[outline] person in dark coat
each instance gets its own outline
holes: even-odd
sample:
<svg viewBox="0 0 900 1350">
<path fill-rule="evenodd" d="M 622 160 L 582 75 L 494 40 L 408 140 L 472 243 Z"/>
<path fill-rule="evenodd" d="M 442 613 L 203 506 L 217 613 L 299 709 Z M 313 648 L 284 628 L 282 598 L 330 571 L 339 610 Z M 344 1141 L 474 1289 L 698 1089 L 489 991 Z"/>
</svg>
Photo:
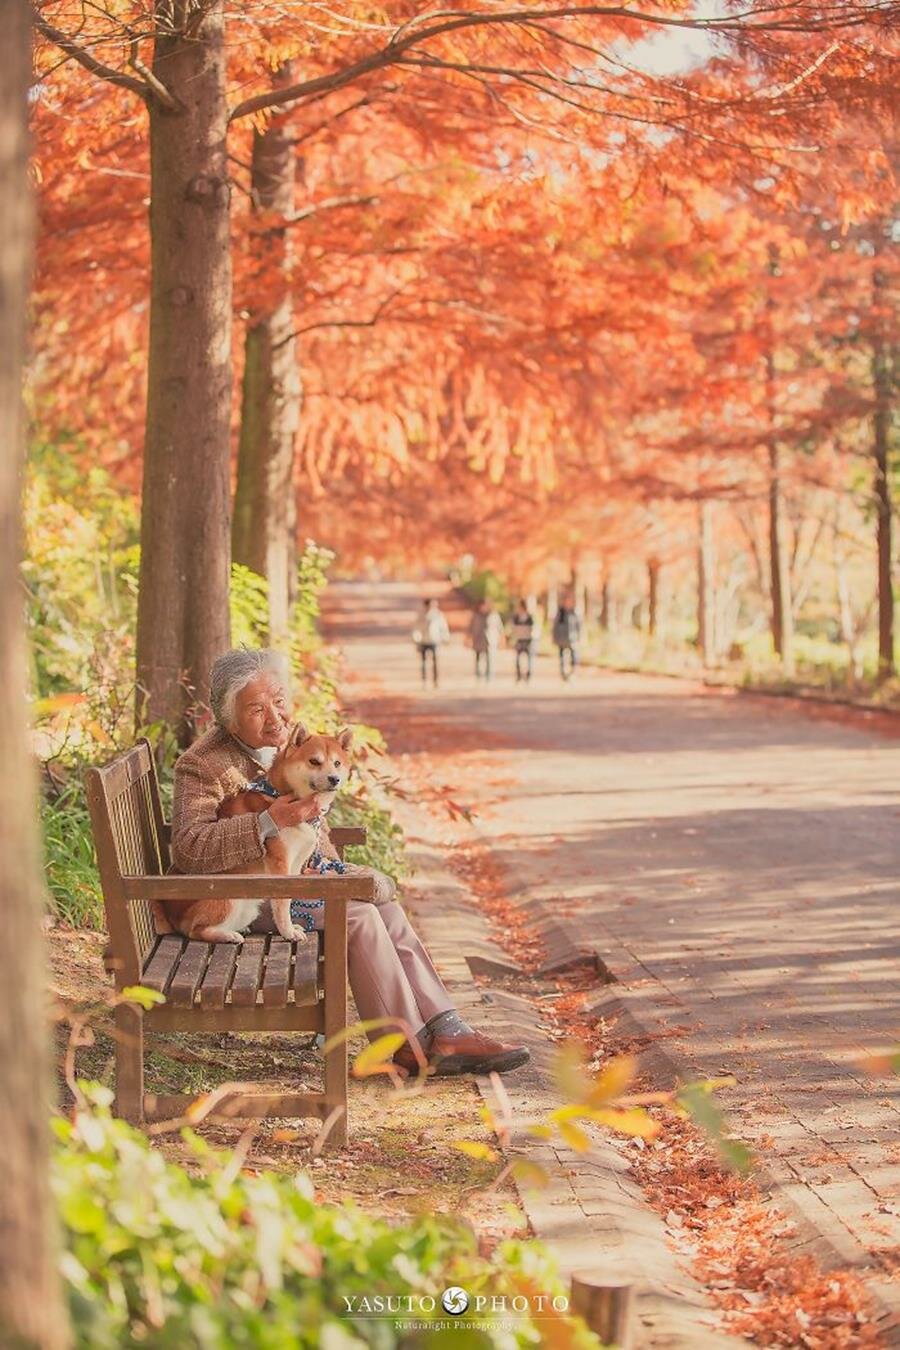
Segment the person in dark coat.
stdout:
<svg viewBox="0 0 900 1350">
<path fill-rule="evenodd" d="M 578 646 L 581 635 L 581 621 L 573 606 L 564 600 L 560 605 L 553 626 L 553 640 L 558 650 L 560 675 L 563 680 L 570 679 L 577 665 L 578 657 Z"/>
</svg>

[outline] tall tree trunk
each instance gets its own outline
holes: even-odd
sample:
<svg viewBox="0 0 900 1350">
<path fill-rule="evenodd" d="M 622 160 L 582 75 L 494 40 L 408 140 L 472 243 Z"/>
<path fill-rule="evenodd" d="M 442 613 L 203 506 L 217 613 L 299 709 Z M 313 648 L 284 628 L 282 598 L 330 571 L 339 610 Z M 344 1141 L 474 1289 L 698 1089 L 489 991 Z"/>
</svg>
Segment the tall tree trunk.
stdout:
<svg viewBox="0 0 900 1350">
<path fill-rule="evenodd" d="M 715 638 L 715 568 L 713 522 L 713 502 L 704 500 L 700 505 L 699 519 L 698 568 L 698 647 L 705 666 L 713 665 L 716 657 Z"/>
<path fill-rule="evenodd" d="M 782 493 L 780 451 L 777 443 L 773 438 L 769 445 L 769 543 L 772 611 L 772 633 L 776 652 L 781 658 L 784 674 L 790 677 L 794 674 L 794 661 L 793 640 L 794 635 L 793 610 L 790 593 L 791 584 Z"/>
<path fill-rule="evenodd" d="M 873 418 L 874 495 L 877 509 L 878 605 L 878 678 L 885 679 L 895 674 L 894 635 L 894 598 L 892 572 L 892 510 L 889 469 L 889 433 L 891 406 L 892 378 L 890 352 L 883 331 L 882 307 L 887 303 L 885 276 L 882 269 L 876 265 L 873 274 L 873 304 L 876 311 L 872 358 L 872 371 L 875 399 Z M 880 230 L 875 240 L 876 256 L 882 252 L 883 236 Z"/>
<path fill-rule="evenodd" d="M 786 532 L 786 517 L 782 491 L 781 456 L 777 433 L 775 338 L 773 320 L 775 301 L 770 287 L 766 301 L 767 329 L 767 345 L 765 357 L 765 388 L 768 423 L 769 496 L 769 558 L 772 636 L 776 654 L 780 657 L 784 673 L 789 677 L 794 675 L 793 628 L 790 564 Z M 777 245 L 769 245 L 769 275 L 774 278 L 780 275 L 780 257 Z"/>
<path fill-rule="evenodd" d="M 186 34 L 187 15 L 194 10 L 185 0 L 159 0 L 153 69 L 179 103 L 174 111 L 150 100 L 151 202 L 151 300 L 148 385 L 141 527 L 141 562 L 137 633 L 138 721 L 162 720 L 176 728 L 180 743 L 186 744 L 193 731 L 192 704 L 207 699 L 210 664 L 229 643 L 229 495 L 232 289 L 222 0 L 212 0 Z"/>
<path fill-rule="evenodd" d="M 574 608 L 579 614 L 583 614 L 583 588 L 581 577 L 581 566 L 579 557 L 573 554 L 570 560 L 570 571 L 568 587 L 570 602 Z"/>
<path fill-rule="evenodd" d="M 38 841 L 36 836 L 37 792 L 25 720 L 27 668 L 21 592 L 15 581 L 20 561 L 20 480 L 23 440 L 21 391 L 32 216 L 27 170 L 27 102 L 31 71 L 29 6 L 23 0 L 13 0 L 4 10 L 4 77 L 0 84 L 0 575 L 5 579 L 0 591 L 0 801 L 0 906 L 5 946 L 14 964 L 3 983 L 3 1005 L 0 1011 L 0 1138 L 3 1142 L 3 1181 L 0 1192 L 0 1346 L 58 1350 L 70 1343 L 57 1269 L 54 1216 L 48 1183 L 48 1112 L 51 1101 L 41 918 L 43 909 Z"/>
<path fill-rule="evenodd" d="M 871 613 L 872 603 L 864 614 L 857 617 L 854 608 L 846 551 L 842 538 L 843 530 L 843 499 L 837 495 L 831 533 L 832 555 L 838 604 L 838 617 L 840 634 L 848 649 L 848 682 L 851 686 L 862 677 L 863 667 L 859 644 L 862 631 Z"/>
<path fill-rule="evenodd" d="M 604 574 L 600 596 L 600 603 L 599 622 L 601 629 L 605 632 L 610 632 L 613 622 L 613 604 L 610 579 Z"/>
<path fill-rule="evenodd" d="M 545 606 L 546 624 L 548 627 L 552 625 L 555 619 L 559 604 L 558 596 L 559 592 L 556 582 L 549 584 L 546 593 Z"/>
<path fill-rule="evenodd" d="M 274 309 L 255 318 L 246 333 L 241 425 L 232 539 L 233 558 L 267 579 L 269 594 L 269 639 L 276 642 L 287 632 L 296 566 L 296 503 L 294 481 L 295 448 L 302 394 L 295 339 L 293 305 L 289 287 Z M 272 120 L 264 131 L 254 131 L 251 172 L 253 200 L 260 210 L 288 217 L 294 211 L 295 151 L 283 117 Z M 273 230 L 267 244 L 269 255 L 278 257 L 283 271 L 288 271 L 291 259 L 290 234 L 285 228 Z M 293 75 L 289 66 L 279 71 L 279 81 L 290 83 Z"/>
<path fill-rule="evenodd" d="M 653 637 L 657 636 L 659 628 L 659 607 L 660 595 L 659 591 L 660 575 L 660 565 L 658 560 L 652 558 L 648 563 L 648 622 L 649 634 Z"/>
</svg>

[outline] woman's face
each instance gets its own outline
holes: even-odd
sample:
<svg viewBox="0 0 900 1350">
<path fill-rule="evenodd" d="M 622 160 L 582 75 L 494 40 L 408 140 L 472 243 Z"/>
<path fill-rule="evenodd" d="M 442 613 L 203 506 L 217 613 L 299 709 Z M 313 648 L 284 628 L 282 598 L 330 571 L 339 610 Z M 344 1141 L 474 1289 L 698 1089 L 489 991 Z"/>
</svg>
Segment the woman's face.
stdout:
<svg viewBox="0 0 900 1350">
<path fill-rule="evenodd" d="M 267 746 L 280 746 L 285 742 L 288 732 L 288 705 L 284 689 L 274 675 L 264 674 L 249 682 L 236 696 L 233 724 L 230 729 L 241 740 L 251 748 L 256 749 Z"/>
</svg>

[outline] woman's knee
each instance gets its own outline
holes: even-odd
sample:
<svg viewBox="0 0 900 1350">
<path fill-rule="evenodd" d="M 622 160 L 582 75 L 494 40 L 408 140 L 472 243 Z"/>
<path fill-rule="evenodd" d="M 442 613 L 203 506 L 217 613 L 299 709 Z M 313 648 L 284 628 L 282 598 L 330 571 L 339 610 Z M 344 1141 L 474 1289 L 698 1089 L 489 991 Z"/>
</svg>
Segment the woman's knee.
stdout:
<svg viewBox="0 0 900 1350">
<path fill-rule="evenodd" d="M 375 882 L 373 901 L 379 905 L 391 902 L 395 899 L 397 891 L 396 882 L 388 875 L 374 868 L 364 865 L 348 864 L 344 866 L 348 875 L 370 878 Z"/>
<path fill-rule="evenodd" d="M 379 907 L 365 901 L 349 901 L 347 909 L 348 937 L 364 934 L 373 935 L 384 927 Z"/>
<path fill-rule="evenodd" d="M 378 906 L 378 912 L 386 929 L 394 941 L 405 939 L 414 941 L 418 940 L 407 913 L 398 901 Z"/>
</svg>

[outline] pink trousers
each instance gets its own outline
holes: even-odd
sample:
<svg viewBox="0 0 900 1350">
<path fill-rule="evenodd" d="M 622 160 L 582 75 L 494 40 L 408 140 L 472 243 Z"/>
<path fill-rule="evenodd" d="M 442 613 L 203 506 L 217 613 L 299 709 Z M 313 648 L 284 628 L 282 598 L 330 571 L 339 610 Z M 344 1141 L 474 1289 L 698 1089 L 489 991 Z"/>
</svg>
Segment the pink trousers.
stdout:
<svg viewBox="0 0 900 1350">
<path fill-rule="evenodd" d="M 349 901 L 348 906 L 348 978 L 360 1020 L 383 1018 L 401 1019 L 416 1032 L 430 1019 L 454 1006 L 428 954 L 401 905 L 395 901 L 378 905 L 361 901 Z M 266 905 L 253 926 L 253 931 L 272 931 L 271 915 Z M 315 927 L 323 928 L 326 905 L 315 912 Z M 373 1040 L 390 1031 L 391 1027 L 380 1027 L 366 1033 Z"/>
</svg>

